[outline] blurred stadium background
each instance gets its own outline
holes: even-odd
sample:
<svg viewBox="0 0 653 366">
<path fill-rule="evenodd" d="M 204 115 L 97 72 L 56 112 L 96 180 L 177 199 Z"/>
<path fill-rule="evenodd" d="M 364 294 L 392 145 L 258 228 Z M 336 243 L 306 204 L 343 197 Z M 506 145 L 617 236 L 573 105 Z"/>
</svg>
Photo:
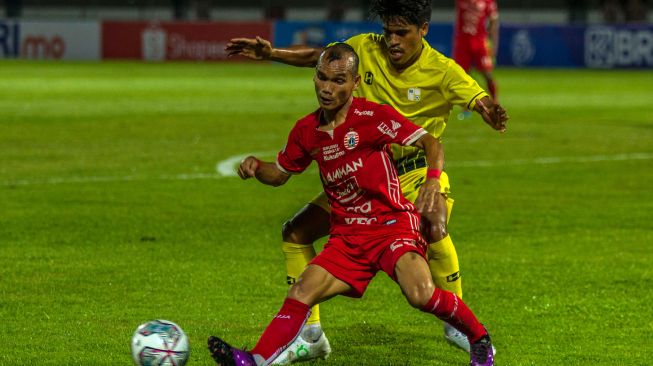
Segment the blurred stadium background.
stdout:
<svg viewBox="0 0 653 366">
<path fill-rule="evenodd" d="M 341 0 L 310 1 L 294 0 L 284 1 L 254 0 L 73 0 L 2 0 L 0 4 L 5 6 L 7 17 L 41 18 L 124 19 L 197 20 L 305 20 L 361 21 L 366 18 L 368 1 L 364 0 L 345 1 Z M 508 22 L 531 23 L 596 23 L 645 22 L 649 20 L 646 9 L 651 7 L 650 0 L 501 0 L 499 5 L 503 11 L 503 19 Z M 434 1 L 434 20 L 447 22 L 451 19 L 452 7 L 449 1 Z"/>
<path fill-rule="evenodd" d="M 1 0 L 6 18 L 0 22 L 0 57 L 7 58 L 93 60 L 110 59 L 187 60 L 225 60 L 224 44 L 230 37 L 259 35 L 271 39 L 277 47 L 300 43 L 322 45 L 364 31 L 379 30 L 378 23 L 366 23 L 368 1 L 329 0 L 325 1 L 185 0 L 73 0 Z M 653 68 L 653 37 L 651 1 L 647 0 L 500 0 L 501 41 L 497 56 L 498 66 L 592 67 L 597 68 L 629 67 Z M 444 54 L 450 54 L 453 1 L 434 1 L 433 25 L 427 40 Z"/>
</svg>

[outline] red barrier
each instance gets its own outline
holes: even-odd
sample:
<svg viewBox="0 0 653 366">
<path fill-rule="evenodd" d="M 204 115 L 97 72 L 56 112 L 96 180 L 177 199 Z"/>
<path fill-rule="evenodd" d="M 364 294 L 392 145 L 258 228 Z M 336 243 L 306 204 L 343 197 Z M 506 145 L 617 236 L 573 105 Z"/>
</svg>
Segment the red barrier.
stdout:
<svg viewBox="0 0 653 366">
<path fill-rule="evenodd" d="M 229 39 L 236 37 L 249 37 L 260 36 L 266 39 L 271 39 L 273 25 L 269 22 L 207 22 L 203 23 L 179 22 L 140 22 L 106 21 L 102 24 L 102 59 L 138 59 L 154 61 L 177 60 L 212 61 L 227 59 L 224 47 Z"/>
</svg>

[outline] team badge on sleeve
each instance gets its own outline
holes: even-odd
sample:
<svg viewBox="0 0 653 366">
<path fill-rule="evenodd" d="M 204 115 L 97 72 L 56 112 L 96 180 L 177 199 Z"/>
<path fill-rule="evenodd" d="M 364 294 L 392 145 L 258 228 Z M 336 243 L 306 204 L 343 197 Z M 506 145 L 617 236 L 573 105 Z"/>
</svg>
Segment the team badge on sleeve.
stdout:
<svg viewBox="0 0 653 366">
<path fill-rule="evenodd" d="M 359 135 L 358 133 L 354 131 L 349 131 L 351 132 L 346 133 L 344 139 L 344 145 L 346 149 L 351 150 L 355 148 L 358 145 L 359 141 Z"/>
</svg>

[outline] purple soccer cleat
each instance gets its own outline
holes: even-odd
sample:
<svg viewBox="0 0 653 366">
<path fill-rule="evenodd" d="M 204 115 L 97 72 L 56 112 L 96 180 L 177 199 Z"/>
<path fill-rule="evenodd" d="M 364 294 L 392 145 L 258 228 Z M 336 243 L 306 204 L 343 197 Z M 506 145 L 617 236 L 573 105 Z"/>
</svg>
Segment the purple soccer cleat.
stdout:
<svg viewBox="0 0 653 366">
<path fill-rule="evenodd" d="M 481 338 L 472 344 L 471 345 L 470 356 L 471 360 L 470 362 L 470 366 L 494 366 L 494 355 L 492 343 L 488 333 L 486 335 Z"/>
<path fill-rule="evenodd" d="M 245 351 L 231 346 L 220 338 L 211 335 L 208 340 L 208 348 L 213 358 L 218 366 L 257 366 L 251 354 Z"/>
</svg>

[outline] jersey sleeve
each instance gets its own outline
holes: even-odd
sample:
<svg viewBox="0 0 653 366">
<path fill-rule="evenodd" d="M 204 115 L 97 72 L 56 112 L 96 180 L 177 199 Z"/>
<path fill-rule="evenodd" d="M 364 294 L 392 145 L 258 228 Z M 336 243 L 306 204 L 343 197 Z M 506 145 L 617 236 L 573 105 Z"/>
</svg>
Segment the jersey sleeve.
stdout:
<svg viewBox="0 0 653 366">
<path fill-rule="evenodd" d="M 310 165 L 312 158 L 302 145 L 301 129 L 296 125 L 291 131 L 288 137 L 288 140 L 285 147 L 278 153 L 276 165 L 282 171 L 288 174 L 298 174 L 302 172 Z"/>
<path fill-rule="evenodd" d="M 442 86 L 442 92 L 446 100 L 452 104 L 460 106 L 467 109 L 473 110 L 476 101 L 488 95 L 486 91 L 482 89 L 476 81 L 470 76 L 456 63 L 452 60 L 449 60 L 450 64 L 445 75 L 444 76 Z"/>
<path fill-rule="evenodd" d="M 428 133 L 426 130 L 416 125 L 396 111 L 391 105 L 379 105 L 381 120 L 376 128 L 380 133 L 379 140 L 386 144 L 393 143 L 405 146 L 409 146 L 415 143 L 419 138 Z"/>
</svg>

